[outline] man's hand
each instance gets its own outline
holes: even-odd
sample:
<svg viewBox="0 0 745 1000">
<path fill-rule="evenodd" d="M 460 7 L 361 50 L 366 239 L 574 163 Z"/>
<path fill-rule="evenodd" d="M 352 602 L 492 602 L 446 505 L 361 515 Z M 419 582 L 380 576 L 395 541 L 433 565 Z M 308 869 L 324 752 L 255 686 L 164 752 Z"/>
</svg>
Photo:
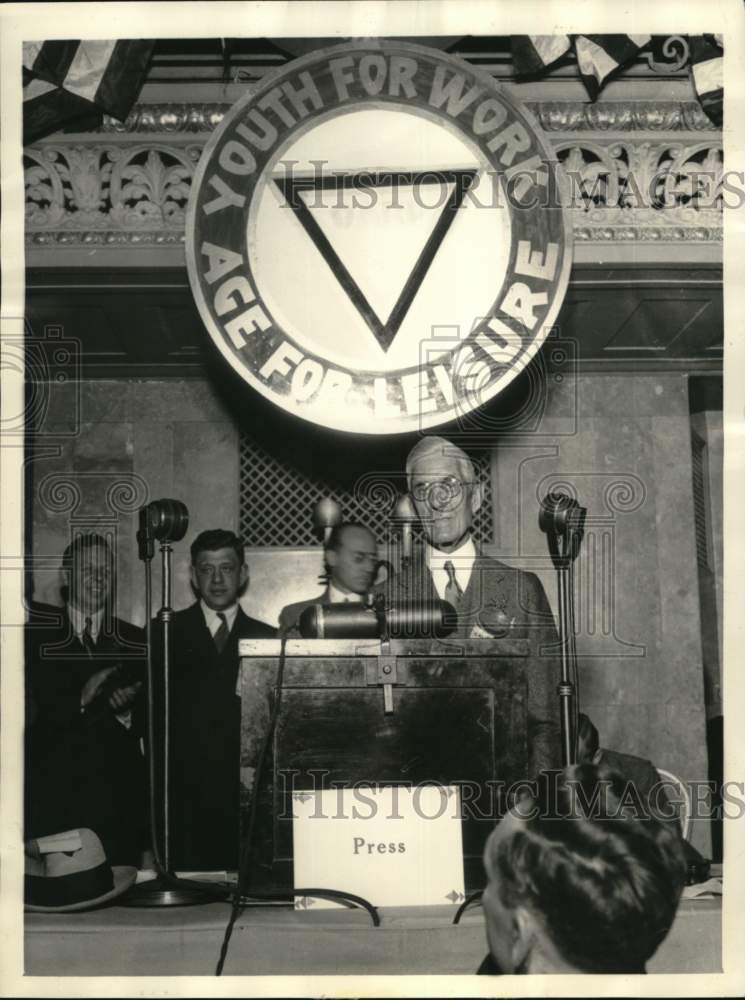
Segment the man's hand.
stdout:
<svg viewBox="0 0 745 1000">
<path fill-rule="evenodd" d="M 135 700 L 138 693 L 142 687 L 142 682 L 138 681 L 133 684 L 121 687 L 114 690 L 110 695 L 108 700 L 109 704 L 116 714 L 120 714 L 127 711 L 131 707 Z"/>
<path fill-rule="evenodd" d="M 95 697 L 100 688 L 111 674 L 117 670 L 117 666 L 111 666 L 102 669 L 93 674 L 85 683 L 82 689 L 80 701 L 81 709 L 86 708 Z"/>
</svg>

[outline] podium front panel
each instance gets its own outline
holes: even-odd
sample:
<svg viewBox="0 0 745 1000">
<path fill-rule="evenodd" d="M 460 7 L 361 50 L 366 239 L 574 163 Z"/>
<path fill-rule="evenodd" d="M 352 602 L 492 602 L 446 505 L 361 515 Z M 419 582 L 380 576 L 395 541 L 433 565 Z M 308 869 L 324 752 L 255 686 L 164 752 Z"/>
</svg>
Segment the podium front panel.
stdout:
<svg viewBox="0 0 745 1000">
<path fill-rule="evenodd" d="M 389 655 L 394 658 L 396 683 L 391 687 L 392 712 L 386 713 L 380 666 L 378 641 L 312 640 L 287 643 L 281 707 L 259 790 L 250 886 L 255 889 L 292 887 L 292 793 L 358 784 L 387 785 L 451 784 L 461 786 L 466 889 L 470 891 L 483 885 L 482 853 L 485 840 L 504 807 L 504 789 L 527 776 L 526 687 L 523 665 L 529 649 L 526 641 L 471 640 L 455 643 L 414 640 L 391 641 Z M 242 641 L 239 692 L 242 700 L 241 765 L 241 814 L 244 829 L 254 789 L 255 771 L 269 722 L 279 662 L 279 642 L 274 640 Z"/>
</svg>

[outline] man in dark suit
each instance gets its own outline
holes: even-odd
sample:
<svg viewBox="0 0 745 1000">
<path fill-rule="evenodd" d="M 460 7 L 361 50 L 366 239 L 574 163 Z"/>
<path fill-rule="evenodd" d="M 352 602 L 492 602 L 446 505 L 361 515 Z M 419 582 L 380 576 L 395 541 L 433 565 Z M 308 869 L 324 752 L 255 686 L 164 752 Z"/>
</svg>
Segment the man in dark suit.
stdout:
<svg viewBox="0 0 745 1000">
<path fill-rule="evenodd" d="M 300 635 L 298 625 L 301 614 L 307 607 L 317 604 L 331 604 L 363 601 L 369 592 L 375 577 L 379 561 L 375 537 L 370 529 L 359 523 L 349 522 L 337 526 L 332 530 L 324 547 L 325 566 L 328 583 L 326 589 L 316 597 L 284 606 L 279 617 L 280 631 L 290 636 Z"/>
<path fill-rule="evenodd" d="M 579 712 L 577 762 L 602 765 L 627 781 L 629 794 L 642 815 L 652 812 L 660 822 L 668 822 L 676 833 L 680 833 L 680 823 L 677 804 L 669 800 L 668 791 L 678 791 L 664 781 L 651 760 L 605 748 L 600 746 L 598 730 L 586 714 Z"/>
<path fill-rule="evenodd" d="M 202 532 L 191 545 L 191 583 L 199 600 L 173 616 L 171 671 L 171 792 L 170 797 L 171 867 L 178 870 L 236 870 L 239 861 L 240 699 L 235 692 L 239 665 L 238 644 L 241 639 L 275 637 L 276 629 L 245 614 L 237 601 L 246 588 L 249 574 L 242 541 L 231 531 L 216 529 Z"/>
<path fill-rule="evenodd" d="M 26 631 L 26 840 L 76 827 L 92 828 L 102 841 L 110 864 L 138 865 L 146 842 L 146 775 L 140 744 L 139 706 L 145 673 L 146 652 L 143 631 L 113 615 L 115 571 L 113 554 L 105 537 L 93 533 L 78 535 L 66 549 L 62 558 L 63 608 L 40 604 L 31 605 Z"/>
<path fill-rule="evenodd" d="M 530 639 L 532 654 L 526 665 L 528 688 L 528 740 L 531 774 L 560 764 L 560 737 L 558 699 L 555 692 L 560 673 L 556 662 L 559 641 L 549 603 L 541 583 L 534 574 L 515 569 L 478 552 L 471 534 L 473 519 L 482 502 L 482 489 L 472 462 L 462 450 L 441 437 L 427 436 L 417 443 L 408 456 L 406 467 L 408 487 L 425 536 L 425 544 L 402 573 L 394 574 L 385 588 L 389 602 L 445 600 L 456 609 L 457 620 L 454 637 Z"/>
</svg>

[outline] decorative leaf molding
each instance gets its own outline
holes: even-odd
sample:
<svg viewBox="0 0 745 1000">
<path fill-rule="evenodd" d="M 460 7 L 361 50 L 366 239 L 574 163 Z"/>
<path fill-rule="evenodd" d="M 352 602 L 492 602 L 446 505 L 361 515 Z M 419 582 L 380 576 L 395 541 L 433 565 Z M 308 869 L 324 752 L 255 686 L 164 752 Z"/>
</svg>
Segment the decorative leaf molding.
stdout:
<svg viewBox="0 0 745 1000">
<path fill-rule="evenodd" d="M 537 119 L 541 127 L 548 132 L 575 131 L 686 131 L 719 133 L 697 102 L 639 100 L 635 101 L 600 101 L 594 104 L 577 101 L 526 101 L 525 105 Z M 157 135 L 161 136 L 202 133 L 210 133 L 220 124 L 231 103 L 161 103 L 136 105 L 123 124 L 105 115 L 101 128 L 90 135 Z"/>
<path fill-rule="evenodd" d="M 589 104 L 577 102 L 529 102 L 567 174 L 576 240 L 584 242 L 716 242 L 722 240 L 722 210 L 725 193 L 721 136 L 696 103 L 636 101 Z M 26 239 L 32 247 L 53 249 L 90 246 L 131 247 L 171 247 L 183 244 L 184 216 L 195 168 L 204 144 L 230 105 L 214 103 L 137 105 L 123 125 L 107 118 L 99 131 L 75 136 L 58 135 L 24 150 Z"/>
</svg>

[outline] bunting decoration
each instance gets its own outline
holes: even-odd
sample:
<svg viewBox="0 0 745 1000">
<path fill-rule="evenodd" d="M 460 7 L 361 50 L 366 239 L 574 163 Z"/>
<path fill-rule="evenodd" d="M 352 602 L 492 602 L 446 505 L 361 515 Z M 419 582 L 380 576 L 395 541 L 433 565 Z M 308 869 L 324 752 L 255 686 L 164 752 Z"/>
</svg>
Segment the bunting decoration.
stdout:
<svg viewBox="0 0 745 1000">
<path fill-rule="evenodd" d="M 631 63 L 639 52 L 651 42 L 653 36 L 620 34 L 598 35 L 557 35 L 511 36 L 511 46 L 516 77 L 540 77 L 568 54 L 574 54 L 580 75 L 591 101 L 596 101 L 601 90 L 614 73 Z M 695 90 L 704 111 L 714 124 L 721 126 L 723 95 L 723 35 L 689 36 L 691 75 Z"/>
<path fill-rule="evenodd" d="M 571 50 L 571 38 L 567 35 L 555 35 L 527 36 L 511 36 L 511 44 L 514 68 L 517 76 L 536 76 L 540 75 Z"/>
<path fill-rule="evenodd" d="M 155 42 L 151 40 L 120 40 L 90 41 L 69 40 L 23 42 L 24 96 L 24 143 L 28 144 L 61 129 L 73 126 L 89 128 L 107 114 L 121 121 L 125 119 L 141 90 Z"/>
<path fill-rule="evenodd" d="M 723 52 L 721 35 L 706 35 L 690 37 L 691 62 L 690 69 L 694 88 L 703 110 L 714 124 L 721 127 L 723 120 Z"/>
<path fill-rule="evenodd" d="M 24 86 L 23 95 L 23 145 L 28 145 L 63 128 L 75 127 L 82 131 L 98 127 L 102 118 L 102 112 L 98 112 L 89 102 L 46 81 L 32 77 Z"/>
<path fill-rule="evenodd" d="M 558 34 L 542 36 L 511 36 L 511 43 L 514 67 L 516 76 L 539 76 L 568 53 L 574 51 L 582 78 L 590 97 L 594 101 L 603 85 L 613 73 L 633 60 L 639 50 L 650 41 L 651 35 L 579 35 L 573 36 Z"/>
<path fill-rule="evenodd" d="M 636 35 L 613 34 L 609 35 L 574 35 L 575 52 L 581 77 L 590 97 L 591 101 L 595 101 L 600 91 L 611 75 L 632 61 L 642 47 L 650 43 L 651 35 Z"/>
</svg>

